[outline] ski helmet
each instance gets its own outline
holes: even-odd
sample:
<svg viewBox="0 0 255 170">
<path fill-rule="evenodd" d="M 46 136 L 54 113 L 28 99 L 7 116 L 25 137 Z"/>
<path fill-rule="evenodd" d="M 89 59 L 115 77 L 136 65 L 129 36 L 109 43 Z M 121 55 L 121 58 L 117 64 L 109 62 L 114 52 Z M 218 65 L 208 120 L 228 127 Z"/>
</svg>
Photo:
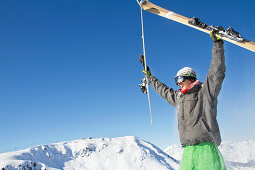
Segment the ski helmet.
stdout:
<svg viewBox="0 0 255 170">
<path fill-rule="evenodd" d="M 196 73 L 192 68 L 188 67 L 183 67 L 185 68 L 180 69 L 177 73 L 175 77 L 175 81 L 177 85 L 182 82 L 186 80 L 187 79 L 189 79 L 195 81 L 196 79 Z"/>
</svg>

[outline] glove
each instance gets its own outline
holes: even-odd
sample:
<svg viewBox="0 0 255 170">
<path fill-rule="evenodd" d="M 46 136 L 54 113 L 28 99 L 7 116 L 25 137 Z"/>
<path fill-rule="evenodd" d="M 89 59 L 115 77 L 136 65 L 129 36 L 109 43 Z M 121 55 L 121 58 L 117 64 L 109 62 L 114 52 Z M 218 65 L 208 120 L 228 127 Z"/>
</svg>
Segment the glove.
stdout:
<svg viewBox="0 0 255 170">
<path fill-rule="evenodd" d="M 142 71 L 148 79 L 149 76 L 150 78 L 151 72 L 148 66 L 147 67 L 147 71 L 144 70 Z"/>
<path fill-rule="evenodd" d="M 148 66 L 147 67 L 147 71 L 143 70 L 143 72 L 147 78 L 151 75 L 151 72 Z M 139 58 L 139 62 L 143 64 L 143 65 L 145 69 L 144 60 L 144 55 L 140 55 Z"/>
<path fill-rule="evenodd" d="M 212 30 L 210 34 L 210 37 L 214 40 L 212 41 L 217 42 L 222 41 L 222 39 L 216 36 L 216 34 L 217 30 Z"/>
</svg>

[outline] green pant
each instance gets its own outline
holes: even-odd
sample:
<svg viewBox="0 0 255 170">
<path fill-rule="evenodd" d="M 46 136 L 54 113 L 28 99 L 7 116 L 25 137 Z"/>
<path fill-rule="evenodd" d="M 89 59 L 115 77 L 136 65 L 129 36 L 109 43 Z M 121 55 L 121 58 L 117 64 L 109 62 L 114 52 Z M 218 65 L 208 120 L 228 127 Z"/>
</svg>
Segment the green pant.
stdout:
<svg viewBox="0 0 255 170">
<path fill-rule="evenodd" d="M 226 168 L 224 162 L 224 161 L 220 152 L 215 144 L 207 142 L 196 145 L 190 146 L 185 146 L 181 163 L 181 166 L 180 170 L 226 170 Z"/>
</svg>

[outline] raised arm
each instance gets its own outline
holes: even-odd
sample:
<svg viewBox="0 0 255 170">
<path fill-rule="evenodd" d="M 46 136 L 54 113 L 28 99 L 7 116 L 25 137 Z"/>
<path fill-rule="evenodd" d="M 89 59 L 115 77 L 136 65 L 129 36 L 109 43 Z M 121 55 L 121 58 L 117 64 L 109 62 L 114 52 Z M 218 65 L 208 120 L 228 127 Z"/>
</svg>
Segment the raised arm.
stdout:
<svg viewBox="0 0 255 170">
<path fill-rule="evenodd" d="M 211 63 L 210 68 L 205 81 L 203 85 L 203 88 L 209 99 L 213 99 L 218 97 L 216 96 L 218 96 L 222 86 L 222 83 L 225 77 L 225 69 L 226 71 L 225 63 L 225 59 L 223 45 L 223 41 L 216 41 L 218 42 L 214 42 L 214 46 L 212 50 L 212 59 Z"/>
<path fill-rule="evenodd" d="M 169 103 L 173 106 L 176 107 L 176 102 L 177 94 L 178 92 L 173 90 L 173 89 L 168 87 L 157 79 L 157 78 L 151 75 L 150 75 L 148 79 L 150 84 L 161 97 L 162 97 Z"/>
</svg>

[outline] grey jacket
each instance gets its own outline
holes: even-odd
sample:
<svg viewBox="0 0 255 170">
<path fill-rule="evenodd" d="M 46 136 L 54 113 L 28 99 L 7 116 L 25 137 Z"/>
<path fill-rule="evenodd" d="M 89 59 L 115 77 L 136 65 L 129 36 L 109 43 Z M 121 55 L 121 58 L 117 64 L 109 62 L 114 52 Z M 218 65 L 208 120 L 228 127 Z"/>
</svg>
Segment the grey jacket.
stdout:
<svg viewBox="0 0 255 170">
<path fill-rule="evenodd" d="M 162 83 L 155 77 L 151 75 L 149 78 L 149 82 L 152 87 L 169 103 L 173 106 L 177 108 L 178 119 L 178 123 L 179 135 L 182 146 L 198 144 L 202 142 L 212 142 L 220 146 L 221 141 L 221 137 L 217 120 L 216 121 L 217 113 L 217 98 L 219 94 L 225 75 L 225 59 L 224 55 L 223 42 L 215 42 L 212 51 L 212 59 L 209 71 L 205 81 L 202 85 L 201 83 L 196 85 L 184 94 L 178 91 L 176 91 Z"/>
</svg>

